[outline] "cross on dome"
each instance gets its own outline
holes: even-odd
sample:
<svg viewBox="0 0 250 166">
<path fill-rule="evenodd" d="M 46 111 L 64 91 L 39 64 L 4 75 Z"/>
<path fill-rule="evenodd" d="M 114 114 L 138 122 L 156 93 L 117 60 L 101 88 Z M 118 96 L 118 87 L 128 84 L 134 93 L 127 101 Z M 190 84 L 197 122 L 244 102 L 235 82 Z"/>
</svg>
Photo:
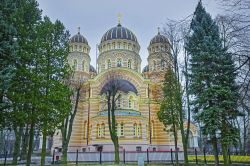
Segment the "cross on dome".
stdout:
<svg viewBox="0 0 250 166">
<path fill-rule="evenodd" d="M 122 17 L 121 13 L 118 13 L 118 25 L 121 25 L 121 17 Z"/>
<path fill-rule="evenodd" d="M 78 34 L 80 34 L 80 27 L 78 27 Z"/>
</svg>

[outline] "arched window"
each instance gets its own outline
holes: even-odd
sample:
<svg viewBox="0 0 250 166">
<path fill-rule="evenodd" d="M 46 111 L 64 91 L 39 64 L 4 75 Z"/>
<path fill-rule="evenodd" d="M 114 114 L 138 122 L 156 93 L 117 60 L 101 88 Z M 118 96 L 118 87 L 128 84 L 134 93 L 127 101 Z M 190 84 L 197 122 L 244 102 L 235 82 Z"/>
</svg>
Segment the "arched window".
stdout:
<svg viewBox="0 0 250 166">
<path fill-rule="evenodd" d="M 77 45 L 74 46 L 74 51 L 77 51 Z"/>
<path fill-rule="evenodd" d="M 137 135 L 137 124 L 135 122 L 133 128 L 133 134 L 135 138 Z"/>
<path fill-rule="evenodd" d="M 76 72 L 78 64 L 77 63 L 77 59 L 74 59 L 73 62 L 73 68 Z"/>
<path fill-rule="evenodd" d="M 108 50 L 112 49 L 111 48 L 111 46 L 109 42 L 108 44 Z"/>
<path fill-rule="evenodd" d="M 157 45 L 156 47 L 156 52 L 158 52 L 159 51 L 159 47 Z"/>
<path fill-rule="evenodd" d="M 165 63 L 164 60 L 161 60 L 161 68 L 163 71 L 165 67 Z"/>
<path fill-rule="evenodd" d="M 85 61 L 83 59 L 82 64 L 82 71 L 85 71 Z"/>
<path fill-rule="evenodd" d="M 153 70 L 156 70 L 157 66 L 156 65 L 156 61 L 154 59 L 153 64 Z"/>
<path fill-rule="evenodd" d="M 161 50 L 164 51 L 165 51 L 165 50 L 164 46 L 161 46 Z"/>
<path fill-rule="evenodd" d="M 91 137 L 92 131 L 92 125 L 90 125 L 88 135 L 89 133 L 89 138 L 92 139 L 92 135 Z"/>
<path fill-rule="evenodd" d="M 112 43 L 112 46 L 114 50 L 115 48 L 115 43 Z"/>
<path fill-rule="evenodd" d="M 101 127 L 98 123 L 97 125 L 97 138 L 100 138 L 101 136 Z"/>
<path fill-rule="evenodd" d="M 119 41 L 118 45 L 118 49 L 120 49 L 121 45 Z"/>
<path fill-rule="evenodd" d="M 101 128 L 101 135 L 100 133 L 101 137 L 103 137 L 105 136 L 105 125 L 106 124 L 102 123 Z"/>
<path fill-rule="evenodd" d="M 129 59 L 128 62 L 128 68 L 132 69 L 131 68 L 132 66 L 131 63 L 131 59 Z"/>
<path fill-rule="evenodd" d="M 117 67 L 122 67 L 122 61 L 120 57 L 117 61 Z"/>
<path fill-rule="evenodd" d="M 154 128 L 154 121 L 152 121 L 151 124 L 151 136 L 153 139 L 155 135 Z"/>
<path fill-rule="evenodd" d="M 140 123 L 137 127 L 137 136 L 140 137 L 141 137 L 141 125 Z"/>
<path fill-rule="evenodd" d="M 128 102 L 128 108 L 133 108 L 133 98 L 134 97 L 130 96 Z"/>
<path fill-rule="evenodd" d="M 124 136 L 124 124 L 122 122 L 120 125 L 120 136 Z"/>
<path fill-rule="evenodd" d="M 194 140 L 192 132 L 190 130 L 188 140 L 188 146 L 189 148 L 193 148 L 194 146 Z"/>
<path fill-rule="evenodd" d="M 84 122 L 83 133 L 83 138 L 86 139 L 87 135 L 87 121 Z"/>
<path fill-rule="evenodd" d="M 124 41 L 124 49 L 127 49 L 127 45 Z"/>
<path fill-rule="evenodd" d="M 107 68 L 111 68 L 111 60 L 109 59 L 107 63 Z"/>
<path fill-rule="evenodd" d="M 132 49 L 131 48 L 131 44 L 128 44 L 128 50 Z"/>
<path fill-rule="evenodd" d="M 82 46 L 79 46 L 79 51 L 82 52 Z"/>
<path fill-rule="evenodd" d="M 118 138 L 120 135 L 120 126 L 117 122 L 115 128 Z"/>
<path fill-rule="evenodd" d="M 117 108 L 121 108 L 121 97 L 119 96 L 117 100 Z"/>
</svg>

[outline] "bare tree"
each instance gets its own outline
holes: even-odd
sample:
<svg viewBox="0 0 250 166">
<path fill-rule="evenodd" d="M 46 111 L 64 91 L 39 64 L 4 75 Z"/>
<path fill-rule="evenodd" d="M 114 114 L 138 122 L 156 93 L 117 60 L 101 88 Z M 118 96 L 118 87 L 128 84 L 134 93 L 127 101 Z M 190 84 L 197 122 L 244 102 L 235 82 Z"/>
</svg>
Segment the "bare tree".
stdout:
<svg viewBox="0 0 250 166">
<path fill-rule="evenodd" d="M 83 92 L 83 91 L 89 89 L 83 84 L 87 81 L 85 80 L 81 80 L 69 79 L 71 80 L 67 81 L 68 86 L 72 88 L 73 93 L 71 98 L 72 104 L 72 110 L 65 120 L 62 123 L 61 129 L 62 139 L 62 160 L 65 165 L 67 162 L 67 155 L 68 147 L 72 132 L 73 123 L 77 112 L 80 99 Z"/>
<path fill-rule="evenodd" d="M 188 57 L 186 53 L 185 53 L 184 42 L 185 36 L 188 30 L 186 27 L 187 27 L 188 17 L 184 20 L 180 21 L 168 20 L 165 24 L 163 28 L 163 33 L 168 39 L 170 48 L 168 54 L 171 55 L 175 76 L 178 82 L 181 83 L 181 80 L 179 68 L 183 66 L 184 66 L 184 83 L 183 90 L 181 87 L 179 90 L 183 100 L 181 103 L 183 108 L 179 110 L 179 125 L 181 133 L 182 138 L 182 142 L 184 154 L 185 164 L 188 165 L 188 156 L 187 151 L 188 145 L 188 141 L 190 130 L 190 117 L 191 119 L 190 110 L 190 106 L 188 88 L 188 77 L 187 73 Z M 186 115 L 187 121 L 187 127 L 185 130 L 184 125 L 184 121 L 185 113 L 186 111 L 187 117 Z M 180 58 L 182 58 L 183 60 L 183 57 L 179 57 L 182 54 L 184 54 L 184 60 L 184 64 L 180 64 Z M 184 105 L 184 100 L 186 104 L 186 108 Z M 163 57 L 161 58 L 165 59 L 167 58 Z M 187 111 L 184 110 L 187 109 Z"/>
<path fill-rule="evenodd" d="M 120 96 L 120 91 L 122 91 L 122 87 L 124 86 L 122 82 L 122 80 L 119 75 L 119 73 L 112 71 L 110 71 L 107 76 L 106 81 L 106 83 L 102 89 L 101 93 L 103 96 L 104 94 L 106 98 L 108 117 L 108 123 L 110 135 L 112 141 L 114 146 L 115 152 L 115 163 L 118 164 L 119 164 L 120 159 L 119 156 L 119 141 L 117 133 L 116 126 L 117 122 L 116 121 L 116 117 L 115 112 L 117 108 L 116 103 L 116 102 Z"/>
<path fill-rule="evenodd" d="M 236 68 L 238 74 L 237 78 L 237 82 L 239 86 L 239 92 L 240 96 L 238 102 L 239 111 L 243 114 L 237 118 L 235 122 L 235 126 L 239 129 L 239 134 L 238 143 L 240 148 L 240 152 L 245 155 L 245 151 L 247 139 L 247 129 L 249 125 L 250 105 L 249 106 L 250 94 L 250 86 L 249 88 L 250 82 L 250 21 L 249 17 L 248 17 L 240 12 L 232 13 L 235 8 L 239 10 L 247 10 L 247 5 L 245 9 L 241 4 L 247 2 L 238 0 L 238 4 L 234 1 L 229 1 L 230 9 L 233 10 L 225 15 L 219 15 L 216 19 L 220 29 L 223 46 L 228 49 L 228 50 L 233 56 L 235 62 Z M 249 14 L 250 12 L 250 8 L 248 8 Z"/>
</svg>

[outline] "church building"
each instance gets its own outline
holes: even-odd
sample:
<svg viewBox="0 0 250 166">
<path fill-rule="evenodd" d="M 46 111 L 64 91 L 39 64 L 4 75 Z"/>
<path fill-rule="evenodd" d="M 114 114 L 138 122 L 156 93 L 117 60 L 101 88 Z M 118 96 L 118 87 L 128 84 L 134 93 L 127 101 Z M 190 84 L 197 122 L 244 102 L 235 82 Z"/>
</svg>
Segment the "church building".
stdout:
<svg viewBox="0 0 250 166">
<path fill-rule="evenodd" d="M 147 64 L 142 71 L 141 66 L 140 46 L 136 36 L 132 31 L 125 27 L 119 22 L 116 26 L 108 30 L 102 37 L 98 46 L 98 54 L 96 68 L 90 64 L 91 58 L 89 54 L 91 48 L 86 38 L 81 34 L 79 29 L 77 34 L 71 37 L 68 60 L 69 65 L 74 69 L 74 79 L 84 84 L 80 94 L 80 99 L 77 112 L 74 120 L 72 133 L 69 145 L 69 151 L 76 151 L 76 149 L 83 151 L 97 151 L 99 147 L 104 151 L 113 151 L 114 147 L 109 134 L 107 106 L 106 98 L 102 93 L 104 87 L 107 86 L 109 76 L 111 72 L 119 73 L 119 80 L 123 86 L 116 104 L 117 108 L 115 112 L 117 124 L 117 132 L 119 139 L 120 150 L 124 149 L 129 151 L 162 150 L 169 150 L 174 147 L 174 137 L 172 133 L 165 130 L 163 124 L 157 119 L 157 113 L 160 109 L 160 103 L 163 94 L 162 89 L 165 71 L 172 65 L 172 58 L 170 54 L 170 45 L 168 39 L 159 32 L 149 41 L 148 50 Z M 194 147 L 198 147 L 197 139 L 198 135 L 196 126 L 191 123 L 190 146 Z M 53 147 L 61 148 L 62 140 L 60 133 L 56 133 L 53 138 Z M 182 150 L 181 136 L 179 133 L 178 146 Z"/>
</svg>

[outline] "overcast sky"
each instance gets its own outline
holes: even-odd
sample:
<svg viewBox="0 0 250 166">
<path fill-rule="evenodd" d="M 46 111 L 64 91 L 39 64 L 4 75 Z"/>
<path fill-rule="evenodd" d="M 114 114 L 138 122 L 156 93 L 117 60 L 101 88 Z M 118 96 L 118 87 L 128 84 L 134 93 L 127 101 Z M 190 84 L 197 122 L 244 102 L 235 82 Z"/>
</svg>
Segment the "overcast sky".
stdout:
<svg viewBox="0 0 250 166">
<path fill-rule="evenodd" d="M 37 0 L 41 9 L 43 10 L 43 15 L 49 16 L 54 22 L 57 18 L 62 22 L 69 31 L 71 35 L 77 34 L 77 27 L 81 27 L 81 34 L 83 34 L 88 41 L 91 48 L 90 56 L 92 65 L 95 66 L 96 58 L 96 44 L 99 44 L 102 36 L 109 29 L 117 25 L 117 20 L 118 13 L 121 13 L 121 24 L 131 30 L 136 36 L 141 47 L 140 54 L 142 61 L 142 69 L 147 63 L 147 57 L 148 55 L 147 48 L 151 39 L 157 32 L 157 27 L 162 27 L 164 23 L 167 19 L 183 19 L 193 13 L 198 2 L 198 0 Z M 203 4 L 208 12 L 211 13 L 213 17 L 221 11 L 215 0 L 203 0 Z"/>
</svg>

